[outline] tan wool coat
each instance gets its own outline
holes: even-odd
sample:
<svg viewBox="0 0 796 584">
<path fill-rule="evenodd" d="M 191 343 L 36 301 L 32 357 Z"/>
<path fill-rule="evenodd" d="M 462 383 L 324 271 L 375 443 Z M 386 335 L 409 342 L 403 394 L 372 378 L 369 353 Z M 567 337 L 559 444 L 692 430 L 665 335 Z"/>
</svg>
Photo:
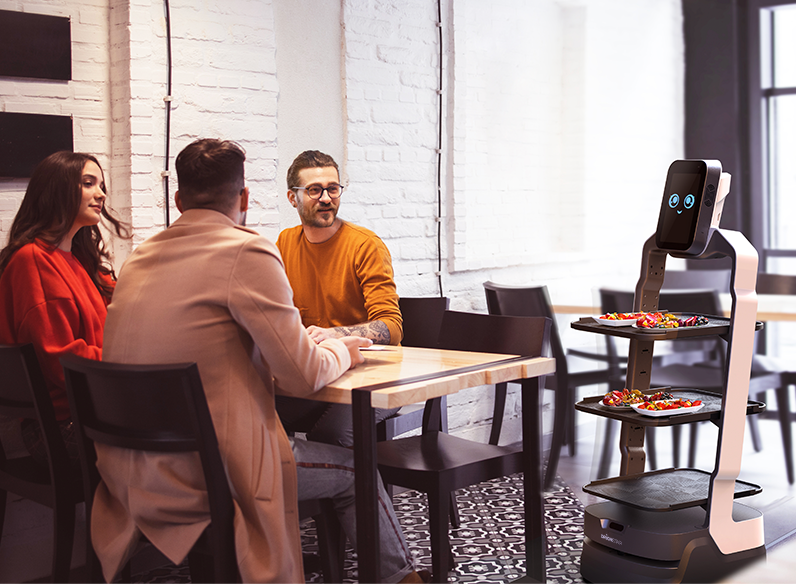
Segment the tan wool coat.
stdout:
<svg viewBox="0 0 796 584">
<path fill-rule="evenodd" d="M 344 345 L 335 339 L 316 345 L 304 331 L 277 247 L 254 231 L 236 225 L 227 216 L 209 209 L 188 209 L 171 227 L 140 245 L 122 268 L 105 325 L 103 360 L 112 362 L 154 364 L 197 362 L 235 501 L 235 532 L 238 561 L 243 582 L 304 582 L 298 520 L 295 465 L 290 444 L 274 408 L 275 385 L 286 395 L 306 396 L 335 379 L 350 367 L 350 357 Z M 198 457 L 193 454 L 151 454 L 98 445 L 98 466 L 102 479 L 93 504 L 92 539 L 107 580 L 115 576 L 142 533 L 173 562 L 181 562 L 209 521 L 209 509 Z"/>
</svg>

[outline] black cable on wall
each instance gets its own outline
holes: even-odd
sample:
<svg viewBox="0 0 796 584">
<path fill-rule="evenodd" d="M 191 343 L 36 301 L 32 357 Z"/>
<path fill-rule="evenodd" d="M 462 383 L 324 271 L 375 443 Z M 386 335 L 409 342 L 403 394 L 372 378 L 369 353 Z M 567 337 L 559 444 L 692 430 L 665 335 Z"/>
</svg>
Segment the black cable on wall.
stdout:
<svg viewBox="0 0 796 584">
<path fill-rule="evenodd" d="M 170 224 L 170 207 L 169 184 L 170 173 L 169 168 L 170 146 L 170 125 L 172 94 L 172 57 L 171 38 L 170 15 L 170 8 L 168 0 L 164 0 L 166 31 L 167 55 L 167 93 L 164 98 L 165 106 L 165 157 L 164 170 L 161 174 L 164 182 L 164 200 L 165 222 L 167 228 Z"/>
<path fill-rule="evenodd" d="M 439 60 L 438 113 L 438 133 L 437 156 L 437 241 L 438 267 L 437 272 L 439 292 L 440 297 L 444 296 L 442 276 L 442 195 L 441 188 L 443 132 L 443 33 L 441 11 L 442 0 L 438 0 L 438 19 L 437 23 L 439 39 Z"/>
</svg>

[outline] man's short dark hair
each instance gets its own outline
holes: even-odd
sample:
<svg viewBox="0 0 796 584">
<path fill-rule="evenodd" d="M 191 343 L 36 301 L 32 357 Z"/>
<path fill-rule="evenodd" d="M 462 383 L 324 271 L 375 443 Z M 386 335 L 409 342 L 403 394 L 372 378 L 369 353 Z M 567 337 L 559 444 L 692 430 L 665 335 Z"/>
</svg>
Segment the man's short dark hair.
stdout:
<svg viewBox="0 0 796 584">
<path fill-rule="evenodd" d="M 307 150 L 298 155 L 293 162 L 288 170 L 287 177 L 287 185 L 289 189 L 293 187 L 304 186 L 299 184 L 299 172 L 307 168 L 314 168 L 333 167 L 337 170 L 339 178 L 339 169 L 337 164 L 333 158 L 329 155 L 316 150 Z"/>
<path fill-rule="evenodd" d="M 226 212 L 244 187 L 244 169 L 245 153 L 242 147 L 232 141 L 212 139 L 199 139 L 184 148 L 177 157 L 175 163 L 181 200 L 184 209 L 200 207 Z"/>
</svg>

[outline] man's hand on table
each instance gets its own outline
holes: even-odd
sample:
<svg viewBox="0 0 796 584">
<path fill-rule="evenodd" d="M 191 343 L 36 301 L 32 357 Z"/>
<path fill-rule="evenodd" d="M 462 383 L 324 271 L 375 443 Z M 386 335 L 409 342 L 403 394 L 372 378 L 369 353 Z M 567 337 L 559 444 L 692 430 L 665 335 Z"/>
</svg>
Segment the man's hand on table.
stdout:
<svg viewBox="0 0 796 584">
<path fill-rule="evenodd" d="M 363 347 L 370 347 L 373 343 L 370 339 L 354 336 L 348 336 L 338 339 L 345 344 L 349 352 L 351 359 L 351 368 L 353 368 L 364 361 L 364 357 L 359 349 Z"/>
</svg>

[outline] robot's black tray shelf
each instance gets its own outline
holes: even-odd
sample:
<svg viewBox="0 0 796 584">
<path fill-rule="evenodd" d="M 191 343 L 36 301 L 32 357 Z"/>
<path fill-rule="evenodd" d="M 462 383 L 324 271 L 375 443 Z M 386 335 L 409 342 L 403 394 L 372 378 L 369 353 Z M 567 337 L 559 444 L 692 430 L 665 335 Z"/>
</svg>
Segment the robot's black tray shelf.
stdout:
<svg viewBox="0 0 796 584">
<path fill-rule="evenodd" d="M 583 487 L 584 492 L 613 501 L 648 511 L 669 511 L 703 505 L 707 504 L 711 472 L 696 469 L 687 468 L 683 469 L 668 469 L 595 481 Z M 762 492 L 761 487 L 748 482 L 736 480 L 735 487 L 735 498 L 751 496 Z"/>
<path fill-rule="evenodd" d="M 704 405 L 698 412 L 659 417 L 651 417 L 642 415 L 629 407 L 623 408 L 606 406 L 601 403 L 604 395 L 587 397 L 574 405 L 577 410 L 600 416 L 618 420 L 640 426 L 669 426 L 708 420 L 718 421 L 721 417 L 722 395 L 702 390 L 686 388 L 673 388 L 663 387 L 648 390 L 641 392 L 648 395 L 664 390 L 673 394 L 676 399 L 701 400 Z M 747 400 L 747 415 L 760 413 L 765 410 L 766 404 L 759 401 Z"/>
<path fill-rule="evenodd" d="M 728 333 L 730 328 L 730 319 L 725 317 L 708 315 L 700 315 L 696 313 L 677 312 L 672 314 L 684 319 L 694 316 L 707 316 L 708 324 L 699 326 L 668 329 L 639 329 L 632 326 L 611 326 L 600 324 L 591 317 L 583 317 L 571 323 L 571 327 L 578 330 L 644 341 L 655 341 L 708 336 L 724 335 Z M 764 327 L 762 321 L 756 321 L 755 330 L 760 330 Z"/>
</svg>

